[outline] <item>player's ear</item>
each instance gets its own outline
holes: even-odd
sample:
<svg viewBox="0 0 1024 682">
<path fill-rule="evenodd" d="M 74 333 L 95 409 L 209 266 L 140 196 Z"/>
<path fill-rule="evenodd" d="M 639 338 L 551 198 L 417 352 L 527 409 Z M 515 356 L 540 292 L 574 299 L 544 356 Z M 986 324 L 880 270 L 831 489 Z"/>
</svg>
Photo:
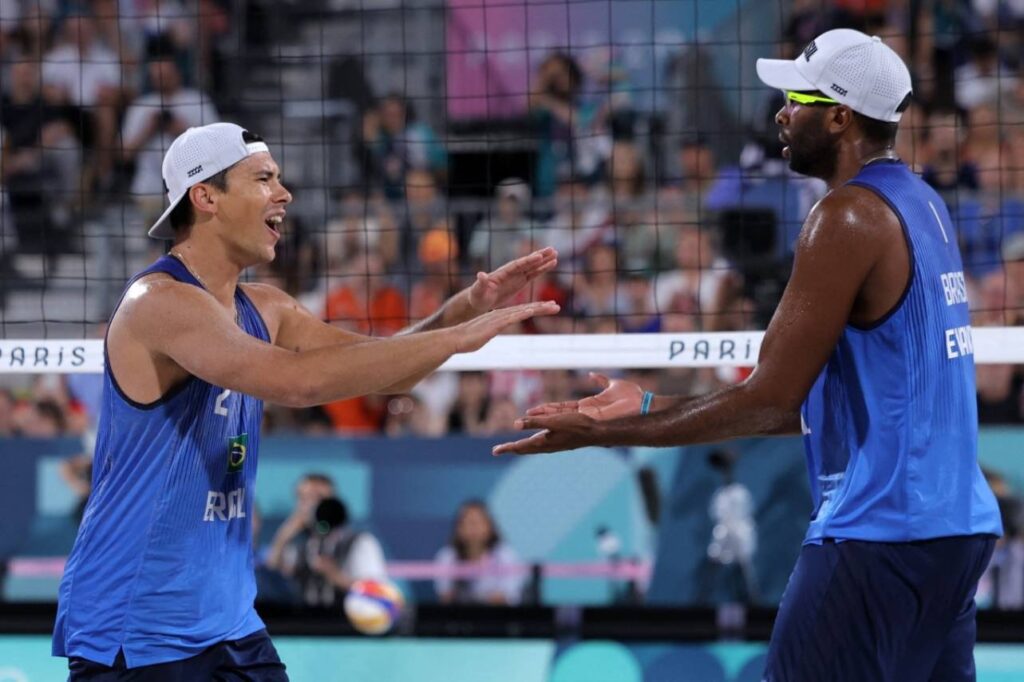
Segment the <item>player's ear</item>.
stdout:
<svg viewBox="0 0 1024 682">
<path fill-rule="evenodd" d="M 853 124 L 854 118 L 853 110 L 844 105 L 830 107 L 827 111 L 829 132 L 836 134 L 840 134 Z"/>
<path fill-rule="evenodd" d="M 198 212 L 207 213 L 211 214 L 216 212 L 216 203 L 217 199 L 216 194 L 209 185 L 202 183 L 198 183 L 189 189 L 189 193 L 194 209 Z"/>
</svg>

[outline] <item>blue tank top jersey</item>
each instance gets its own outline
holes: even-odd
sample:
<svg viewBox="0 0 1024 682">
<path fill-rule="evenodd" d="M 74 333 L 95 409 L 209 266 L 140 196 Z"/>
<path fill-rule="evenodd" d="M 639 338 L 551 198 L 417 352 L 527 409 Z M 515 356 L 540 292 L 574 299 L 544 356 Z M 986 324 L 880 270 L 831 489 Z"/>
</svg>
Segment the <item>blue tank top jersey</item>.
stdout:
<svg viewBox="0 0 1024 682">
<path fill-rule="evenodd" d="M 241 638 L 265 627 L 254 610 L 255 588 L 252 541 L 252 504 L 263 402 L 191 377 L 153 404 L 137 404 L 123 393 L 113 376 L 107 359 L 103 403 L 93 465 L 92 490 L 60 587 L 58 613 L 53 640 L 53 655 L 80 657 L 110 666 L 122 648 L 129 668 L 191 657 L 219 642 Z M 267 329 L 256 308 L 239 286 L 234 294 L 239 325 L 251 336 L 270 342 Z M 179 261 L 166 255 L 133 279 L 160 271 L 190 285 L 201 286 Z"/>
<path fill-rule="evenodd" d="M 1001 522 L 995 499 L 977 463 L 977 414 L 974 359 L 965 282 L 956 234 L 944 201 L 901 162 L 881 161 L 866 165 L 850 183 L 870 190 L 884 200 L 900 219 L 910 253 L 911 277 L 904 294 L 893 310 L 870 328 L 847 326 L 802 407 L 802 422 L 814 508 L 805 543 L 817 543 L 827 538 L 893 542 L 976 534 L 1001 534 Z"/>
</svg>

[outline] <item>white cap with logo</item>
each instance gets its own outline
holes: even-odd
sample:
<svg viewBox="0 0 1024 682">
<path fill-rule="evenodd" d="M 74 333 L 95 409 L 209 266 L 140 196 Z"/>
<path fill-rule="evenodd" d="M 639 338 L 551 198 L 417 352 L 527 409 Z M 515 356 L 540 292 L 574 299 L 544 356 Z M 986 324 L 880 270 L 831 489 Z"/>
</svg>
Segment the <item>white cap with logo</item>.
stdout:
<svg viewBox="0 0 1024 682">
<path fill-rule="evenodd" d="M 252 154 L 270 151 L 263 141 L 246 142 L 246 131 L 234 123 L 215 123 L 204 126 L 189 128 L 174 140 L 165 154 L 162 166 L 162 173 L 170 205 L 148 231 L 148 236 L 159 239 L 174 239 L 174 233 L 169 220 L 170 213 L 186 195 L 192 186 L 209 178 L 232 166 Z"/>
<path fill-rule="evenodd" d="M 887 122 L 899 122 L 912 90 L 911 76 L 902 59 L 878 37 L 871 37 L 858 31 L 849 29 L 834 29 L 816 37 L 795 60 L 758 59 L 756 65 L 758 77 L 768 86 L 782 90 L 797 91 L 818 91 L 866 117 Z"/>
</svg>

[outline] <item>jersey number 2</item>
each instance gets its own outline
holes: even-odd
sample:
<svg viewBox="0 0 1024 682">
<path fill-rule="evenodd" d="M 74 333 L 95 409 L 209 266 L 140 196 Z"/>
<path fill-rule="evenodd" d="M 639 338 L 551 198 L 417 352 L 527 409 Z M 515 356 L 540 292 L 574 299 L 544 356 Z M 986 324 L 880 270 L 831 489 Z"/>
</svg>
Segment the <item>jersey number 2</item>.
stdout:
<svg viewBox="0 0 1024 682">
<path fill-rule="evenodd" d="M 215 402 L 214 414 L 227 417 L 228 415 L 228 409 L 225 403 L 232 391 L 229 389 L 224 389 L 218 396 Z"/>
</svg>

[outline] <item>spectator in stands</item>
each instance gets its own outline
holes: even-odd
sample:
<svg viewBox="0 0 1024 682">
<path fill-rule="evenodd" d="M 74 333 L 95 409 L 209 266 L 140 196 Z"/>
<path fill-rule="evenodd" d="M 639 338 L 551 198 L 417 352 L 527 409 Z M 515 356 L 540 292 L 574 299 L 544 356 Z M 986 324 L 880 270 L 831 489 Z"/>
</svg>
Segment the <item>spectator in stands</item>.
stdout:
<svg viewBox="0 0 1024 682">
<path fill-rule="evenodd" d="M 487 418 L 490 408 L 490 401 L 489 377 L 486 372 L 478 371 L 468 371 L 458 373 L 458 386 L 457 395 L 448 415 L 448 431 L 454 433 L 460 433 L 468 435 L 482 435 L 487 433 Z"/>
<path fill-rule="evenodd" d="M 514 259 L 526 252 L 528 241 L 532 235 L 533 225 L 529 218 L 531 195 L 528 185 L 520 178 L 506 178 L 497 184 L 493 210 L 477 223 L 473 231 L 469 247 L 469 253 L 474 269 L 488 271 Z"/>
<path fill-rule="evenodd" d="M 676 244 L 676 266 L 674 270 L 658 274 L 653 282 L 657 311 L 679 312 L 679 301 L 684 300 L 696 303 L 702 330 L 721 330 L 729 328 L 722 315 L 732 304 L 732 295 L 739 286 L 738 277 L 723 257 L 718 254 L 710 234 L 705 229 L 693 224 L 685 224 L 680 227 Z M 682 310 L 687 310 L 689 306 L 683 306 Z"/>
<path fill-rule="evenodd" d="M 438 181 L 444 181 L 447 165 L 447 153 L 431 128 L 425 123 L 417 121 L 413 106 L 400 94 L 391 94 L 381 100 L 378 106 L 365 113 L 363 120 L 363 136 L 362 140 L 368 161 L 371 184 L 382 188 L 388 199 L 401 199 L 407 187 L 406 178 L 410 170 L 427 171 Z"/>
<path fill-rule="evenodd" d="M 391 336 L 407 325 L 409 316 L 405 298 L 399 288 L 395 286 L 385 271 L 383 257 L 371 247 L 367 246 L 351 253 L 343 266 L 334 276 L 337 283 L 327 294 L 324 312 L 326 320 L 340 327 L 366 335 Z"/>
<path fill-rule="evenodd" d="M 347 591 L 355 581 L 367 579 L 387 580 L 387 570 L 383 550 L 378 540 L 370 532 L 355 528 L 350 522 L 347 506 L 338 497 L 328 497 L 319 503 L 314 513 L 314 524 L 303 551 L 298 553 L 290 571 L 299 588 L 304 603 L 309 606 L 330 607 L 340 605 Z"/>
<path fill-rule="evenodd" d="M 328 476 L 317 472 L 304 475 L 296 487 L 296 505 L 291 515 L 276 532 L 266 559 L 266 567 L 290 579 L 301 603 L 311 606 L 330 606 L 339 604 L 344 593 L 354 580 L 370 578 L 382 579 L 387 577 L 383 552 L 377 539 L 370 533 L 358 530 L 350 523 L 347 507 L 336 495 L 333 483 Z"/>
<path fill-rule="evenodd" d="M 978 189 L 976 166 L 964 157 L 964 149 L 967 139 L 967 129 L 962 112 L 949 109 L 932 111 L 927 120 L 923 138 L 926 145 L 926 160 L 922 176 L 925 181 L 942 194 L 948 203 L 956 191 Z"/>
<path fill-rule="evenodd" d="M 45 56 L 42 65 L 42 79 L 45 97 L 58 104 L 67 104 L 79 108 L 87 121 L 87 147 L 91 153 L 91 160 L 85 171 L 85 187 L 93 187 L 94 183 L 106 184 L 111 178 L 117 111 L 121 101 L 122 77 L 118 56 L 101 42 L 96 32 L 95 21 L 90 13 L 76 9 L 66 17 L 59 31 L 60 39 Z"/>
<path fill-rule="evenodd" d="M 520 564 L 518 557 L 512 548 L 503 542 L 496 524 L 486 504 L 480 500 L 470 500 L 463 503 L 457 512 L 451 537 L 447 545 L 436 554 L 435 563 L 439 568 L 466 568 L 479 570 L 481 574 L 471 577 L 441 577 L 434 582 L 438 598 L 442 603 L 508 605 L 517 605 L 521 599 L 524 580 L 520 573 L 513 572 Z"/>
<path fill-rule="evenodd" d="M 397 260 L 387 263 L 392 270 L 404 273 L 417 273 L 422 271 L 424 265 L 419 259 L 420 241 L 426 233 L 438 227 L 441 222 L 448 220 L 448 213 L 445 201 L 438 189 L 436 180 L 432 174 L 424 170 L 411 170 L 405 177 L 405 200 L 396 207 L 402 219 L 400 228 Z"/>
<path fill-rule="evenodd" d="M 596 107 L 583 101 L 581 97 L 584 75 L 579 65 L 573 57 L 563 52 L 555 52 L 542 61 L 532 82 L 530 105 L 539 135 L 534 187 L 537 197 L 550 197 L 560 184 L 576 178 L 592 183 L 598 178 L 611 152 L 611 134 L 598 119 Z"/>
<path fill-rule="evenodd" d="M 143 216 L 143 222 L 150 224 L 162 213 L 164 206 L 164 189 L 161 170 L 163 154 L 173 140 L 188 128 L 216 122 L 220 119 L 209 98 L 199 90 L 183 87 L 183 79 L 175 59 L 174 47 L 168 39 L 153 39 L 147 47 L 148 57 L 147 71 L 153 90 L 135 100 L 126 111 L 122 133 L 122 161 L 134 164 L 134 175 L 131 185 L 131 193 Z"/>
<path fill-rule="evenodd" d="M 652 280 L 639 272 L 620 274 L 620 278 L 624 282 L 620 289 L 623 302 L 622 309 L 619 314 L 619 322 L 620 330 L 625 333 L 656 333 L 661 331 L 661 316 L 656 306 L 652 284 Z"/>
<path fill-rule="evenodd" d="M 146 84 L 146 74 L 139 71 L 146 53 L 147 37 L 138 24 L 138 5 L 133 6 L 127 5 L 121 0 L 90 0 L 89 4 L 95 24 L 95 30 L 100 42 L 117 56 L 121 69 L 122 101 L 127 103 L 143 90 Z"/>
<path fill-rule="evenodd" d="M 16 435 L 27 438 L 55 438 L 65 434 L 66 423 L 65 414 L 60 404 L 51 399 L 25 401 L 15 408 L 13 414 L 14 430 Z"/>
<path fill-rule="evenodd" d="M 617 251 L 613 245 L 604 243 L 593 245 L 587 252 L 584 270 L 576 276 L 573 289 L 572 314 L 583 318 L 588 325 L 588 331 L 593 331 L 589 327 L 605 318 L 615 319 L 620 315 L 627 315 L 631 312 L 627 307 L 627 301 L 621 294 L 619 284 L 620 277 L 617 268 Z"/>
<path fill-rule="evenodd" d="M 54 104 L 43 98 L 40 88 L 40 71 L 37 63 L 24 59 L 11 63 L 0 109 L 0 124 L 3 128 L 2 177 L 10 202 L 19 244 L 23 251 L 54 253 L 70 250 L 74 245 L 73 230 L 81 159 L 81 147 L 74 133 L 76 126 L 75 114 L 71 107 Z"/>
<path fill-rule="evenodd" d="M 412 320 L 424 319 L 458 289 L 460 283 L 458 262 L 459 250 L 455 236 L 450 230 L 446 219 L 437 220 L 431 229 L 421 236 L 418 246 L 418 259 L 424 273 L 413 284 L 410 291 L 409 311 Z"/>
<path fill-rule="evenodd" d="M 1015 86 L 1015 78 L 1001 62 L 996 45 L 988 35 L 981 34 L 972 38 L 967 61 L 956 69 L 954 74 L 956 106 L 964 110 L 971 110 L 980 105 L 995 105 L 1004 93 L 1008 93 Z"/>
<path fill-rule="evenodd" d="M 680 189 L 683 209 L 695 214 L 703 209 L 710 193 L 717 180 L 717 162 L 713 151 L 704 135 L 696 133 L 683 136 L 680 143 L 679 158 L 681 176 Z"/>
<path fill-rule="evenodd" d="M 328 271 L 328 277 L 336 275 L 340 269 L 346 267 L 352 257 L 371 251 L 380 256 L 384 269 L 396 262 L 398 255 L 398 233 L 391 210 L 380 195 L 367 196 L 355 191 L 345 193 L 340 203 L 340 216 L 328 222 L 324 232 L 322 248 Z"/>
<path fill-rule="evenodd" d="M 645 274 L 650 276 L 657 272 L 673 268 L 675 260 L 675 246 L 679 226 L 697 222 L 697 216 L 681 208 L 680 196 L 673 189 L 662 189 L 653 206 L 630 213 L 625 223 L 617 223 L 618 250 L 623 269 L 633 274 Z"/>
<path fill-rule="evenodd" d="M 323 313 L 327 321 L 348 330 L 379 336 L 393 335 L 408 324 L 409 314 L 406 298 L 385 271 L 382 256 L 372 248 L 365 246 L 350 253 L 344 265 L 333 273 L 329 281 L 337 283 L 327 292 Z M 319 408 L 328 417 L 335 432 L 350 435 L 364 435 L 379 432 L 385 420 L 387 400 L 381 395 L 367 395 L 327 403 Z"/>
<path fill-rule="evenodd" d="M 278 529 L 272 541 L 266 564 L 269 569 L 282 572 L 288 564 L 294 562 L 294 556 L 305 544 L 314 523 L 314 512 L 321 501 L 333 496 L 335 492 L 333 481 L 328 475 L 312 472 L 304 475 L 297 483 L 295 489 L 295 504 L 290 515 Z"/>
<path fill-rule="evenodd" d="M 571 179 L 559 184 L 555 201 L 555 214 L 538 237 L 538 242 L 558 249 L 565 284 L 571 284 L 571 274 L 582 269 L 587 252 L 598 243 L 610 241 L 614 238 L 614 229 L 607 207 L 593 201 L 587 185 L 579 179 Z"/>
</svg>

